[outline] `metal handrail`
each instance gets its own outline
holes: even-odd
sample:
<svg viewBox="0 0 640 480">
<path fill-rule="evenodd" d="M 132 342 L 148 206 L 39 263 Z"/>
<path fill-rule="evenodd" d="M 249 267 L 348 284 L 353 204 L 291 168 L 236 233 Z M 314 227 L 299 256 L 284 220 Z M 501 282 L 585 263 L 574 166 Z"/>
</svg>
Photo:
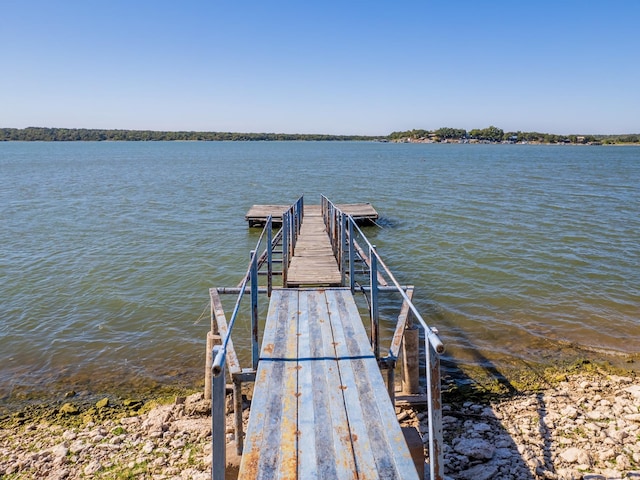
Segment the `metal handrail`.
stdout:
<svg viewBox="0 0 640 480">
<path fill-rule="evenodd" d="M 212 374 L 217 377 L 222 371 L 222 366 L 226 359 L 227 349 L 244 294 L 248 283 L 250 284 L 249 292 L 251 296 L 252 328 L 252 366 L 256 371 L 258 360 L 258 319 L 257 296 L 259 291 L 258 278 L 258 264 L 266 257 L 268 265 L 268 292 L 270 296 L 272 285 L 272 261 L 273 243 L 272 229 L 273 221 L 272 216 L 268 216 L 267 221 L 257 241 L 255 249 L 251 251 L 251 258 L 246 272 L 238 287 L 239 293 L 228 326 L 226 334 L 222 342 L 222 346 L 218 351 L 212 363 Z M 283 261 L 283 279 L 286 279 L 286 271 L 301 227 L 303 212 L 303 195 L 283 213 L 282 237 L 283 241 L 283 256 L 287 259 Z M 259 254 L 264 237 L 267 238 L 265 250 Z M 275 238 L 280 239 L 280 231 Z"/>
<path fill-rule="evenodd" d="M 301 226 L 304 214 L 304 204 L 303 195 L 283 213 L 283 225 L 282 229 L 283 233 L 283 264 L 282 269 L 283 281 L 283 285 L 286 285 L 288 269 L 291 261 Z"/>
<path fill-rule="evenodd" d="M 246 290 L 247 283 L 253 279 L 253 272 L 257 266 L 258 252 L 263 239 L 267 230 L 271 231 L 272 227 L 272 217 L 268 216 L 265 226 L 256 244 L 256 248 L 251 251 L 251 258 L 246 272 L 239 286 L 239 292 L 228 326 L 226 334 L 222 342 L 221 348 L 218 349 L 212 364 L 212 372 L 215 378 L 221 374 L 226 357 L 227 350 L 232 331 L 236 321 L 242 300 Z M 252 281 L 250 287 L 250 294 L 257 293 L 257 287 L 259 286 Z M 267 250 L 271 250 L 272 244 L 267 244 Z"/>
<path fill-rule="evenodd" d="M 379 279 L 378 270 L 380 266 L 403 299 L 403 303 L 407 305 L 425 332 L 425 344 L 427 395 L 427 402 L 429 421 L 429 434 L 430 478 L 435 479 L 444 478 L 444 468 L 442 446 L 442 433 L 439 362 L 439 355 L 444 352 L 444 345 L 434 330 L 429 327 L 403 288 L 391 272 L 351 215 L 346 214 L 323 194 L 321 200 L 322 213 L 332 246 L 342 273 L 343 283 L 346 275 L 345 250 L 347 250 L 350 288 L 354 290 L 355 231 L 364 241 L 368 250 L 368 258 L 362 258 L 369 264 L 371 329 L 371 342 L 376 358 L 379 358 L 379 334 L 378 301 Z"/>
<path fill-rule="evenodd" d="M 342 216 L 347 219 L 350 227 L 356 230 L 369 248 L 370 259 L 375 257 L 377 265 L 381 266 L 386 274 L 403 298 L 408 304 L 415 317 L 425 330 L 426 335 L 434 349 L 440 354 L 444 352 L 444 346 L 437 334 L 427 324 L 400 284 L 377 252 L 375 246 L 371 244 L 351 215 L 345 214 L 332 202 L 323 195 L 322 198 L 323 209 L 325 204 L 329 207 L 329 211 L 336 212 L 324 217 L 330 219 L 335 218 L 335 222 L 328 226 L 329 234 L 334 250 L 339 259 L 343 249 L 336 245 L 335 239 L 344 238 L 343 233 L 334 234 L 336 227 L 342 230 L 338 217 Z M 346 236 L 348 242 L 353 242 L 353 236 L 348 234 Z"/>
<path fill-rule="evenodd" d="M 282 267 L 283 285 L 286 280 L 286 273 L 301 226 L 303 213 L 303 197 L 301 196 L 283 215 L 282 228 L 273 236 L 273 218 L 269 216 L 253 251 L 246 273 L 237 288 L 225 289 L 232 293 L 238 293 L 235 305 L 222 342 L 212 348 L 211 414 L 212 422 L 212 480 L 223 480 L 225 476 L 226 457 L 225 426 L 225 412 L 226 408 L 225 393 L 226 380 L 225 375 L 226 358 L 234 325 L 245 293 L 249 293 L 251 297 L 252 349 L 252 370 L 254 374 L 257 370 L 259 357 L 258 352 L 258 293 L 266 293 L 270 296 L 272 291 L 273 261 L 273 248 L 282 241 Z M 242 416 L 236 414 L 235 423 L 237 454 L 242 452 Z M 268 268 L 268 283 L 266 289 L 258 286 L 258 271 L 266 260 Z M 241 398 L 241 381 L 232 374 L 234 386 L 234 398 Z M 259 253 L 265 236 L 266 240 L 265 250 Z M 212 305 L 212 329 L 214 314 Z"/>
</svg>

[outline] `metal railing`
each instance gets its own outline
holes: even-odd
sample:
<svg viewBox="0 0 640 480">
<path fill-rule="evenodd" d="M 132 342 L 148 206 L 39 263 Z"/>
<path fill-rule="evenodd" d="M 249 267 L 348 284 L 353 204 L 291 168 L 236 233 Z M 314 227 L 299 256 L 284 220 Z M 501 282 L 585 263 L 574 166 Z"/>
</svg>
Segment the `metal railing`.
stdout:
<svg viewBox="0 0 640 480">
<path fill-rule="evenodd" d="M 282 244 L 282 269 L 283 285 L 286 285 L 287 281 L 288 268 L 290 264 L 302 223 L 304 211 L 304 206 L 303 195 L 285 211 L 283 215 L 282 234 L 283 241 Z"/>
<path fill-rule="evenodd" d="M 368 287 L 359 287 L 370 294 L 368 299 L 371 321 L 371 344 L 376 357 L 381 364 L 387 363 L 390 375 L 388 381 L 389 393 L 393 401 L 395 388 L 393 374 L 408 316 L 409 311 L 424 331 L 424 350 L 426 369 L 427 402 L 429 425 L 429 440 L 430 478 L 435 480 L 444 478 L 444 474 L 440 374 L 440 354 L 444 352 L 444 346 L 434 329 L 429 327 L 413 303 L 408 292 L 413 292 L 413 287 L 402 287 L 352 217 L 342 212 L 339 208 L 323 195 L 321 202 L 323 218 L 342 274 L 343 283 L 346 287 L 346 276 L 353 293 L 356 287 L 356 263 L 364 264 L 368 270 Z M 380 305 L 378 293 L 382 291 L 398 291 L 403 299 L 403 310 L 399 316 L 391 346 L 385 358 L 380 357 L 379 309 Z M 387 283 L 382 273 L 389 279 Z"/>
<path fill-rule="evenodd" d="M 274 271 L 274 255 L 281 244 L 283 286 L 286 282 L 287 272 L 301 226 L 304 206 L 302 196 L 283 213 L 282 228 L 273 236 L 273 218 L 269 216 L 251 255 L 247 271 L 237 288 L 210 288 L 211 306 L 211 332 L 220 337 L 220 344 L 212 347 L 211 360 L 211 397 L 212 427 L 212 479 L 224 479 L 226 460 L 226 423 L 225 419 L 226 403 L 226 365 L 228 364 L 233 383 L 234 399 L 236 448 L 239 454 L 243 449 L 242 416 L 242 397 L 241 388 L 243 381 L 254 381 L 259 359 L 258 302 L 258 293 L 265 293 L 270 297 L 273 286 L 273 276 L 279 272 Z M 245 293 L 250 294 L 252 367 L 248 369 L 241 369 L 231 340 L 232 331 L 238 317 Z M 238 294 L 235 305 L 228 324 L 219 297 L 219 293 Z M 267 288 L 259 286 L 259 272 L 266 264 Z"/>
</svg>

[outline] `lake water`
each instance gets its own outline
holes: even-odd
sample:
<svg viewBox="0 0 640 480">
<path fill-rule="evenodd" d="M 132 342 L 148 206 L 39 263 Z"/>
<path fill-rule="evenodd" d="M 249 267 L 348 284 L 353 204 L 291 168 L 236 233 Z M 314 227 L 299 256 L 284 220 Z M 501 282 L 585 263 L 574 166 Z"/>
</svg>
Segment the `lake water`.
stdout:
<svg viewBox="0 0 640 480">
<path fill-rule="evenodd" d="M 72 388 L 100 391 L 201 383 L 204 372 L 204 341 L 209 325 L 208 288 L 237 285 L 259 232 L 248 228 L 243 217 L 253 203 L 290 203 L 303 193 L 307 204 L 319 203 L 320 193 L 339 203 L 371 201 L 381 215 L 380 225 L 366 230 L 401 283 L 416 285 L 416 304 L 430 324 L 438 328 L 447 349 L 445 359 L 460 364 L 503 366 L 561 361 L 584 352 L 625 359 L 640 355 L 640 148 L 507 145 L 435 145 L 313 142 L 155 143 L 3 143 L 0 147 L 0 399 L 4 402 L 30 393 L 58 394 Z"/>
</svg>

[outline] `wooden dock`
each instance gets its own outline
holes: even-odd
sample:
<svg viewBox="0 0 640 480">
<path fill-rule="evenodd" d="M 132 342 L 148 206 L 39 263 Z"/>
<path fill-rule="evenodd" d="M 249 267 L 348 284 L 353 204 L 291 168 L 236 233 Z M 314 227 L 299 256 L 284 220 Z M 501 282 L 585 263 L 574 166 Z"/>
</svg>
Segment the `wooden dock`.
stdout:
<svg viewBox="0 0 640 480">
<path fill-rule="evenodd" d="M 389 397 L 354 299 L 349 289 L 285 289 L 273 291 L 268 312 L 239 478 L 244 479 L 265 478 L 308 479 L 315 478 L 338 479 L 417 479 L 418 475 Z"/>
<path fill-rule="evenodd" d="M 282 218 L 283 214 L 291 205 L 271 205 L 253 205 L 245 215 L 245 219 L 249 224 L 250 227 L 261 226 L 265 224 L 268 216 L 272 216 L 272 220 L 275 226 L 282 223 Z M 358 203 L 354 204 L 338 204 L 337 206 L 345 213 L 352 216 L 356 222 L 365 224 L 368 223 L 374 223 L 379 217 L 378 213 L 370 203 Z M 305 210 L 309 208 L 309 206 L 305 206 Z"/>
<path fill-rule="evenodd" d="M 421 438 L 412 448 L 413 458 L 397 419 L 393 397 L 393 372 L 403 346 L 408 312 L 413 312 L 429 339 L 427 362 L 430 476 L 434 480 L 443 480 L 439 362 L 437 356 L 443 349 L 442 343 L 424 321 L 401 286 L 394 279 L 396 290 L 404 296 L 392 344 L 385 358 L 380 355 L 379 335 L 378 288 L 388 285 L 377 280 L 379 263 L 357 246 L 354 231 L 358 231 L 362 241 L 370 244 L 362 232 L 353 225 L 355 219 L 323 196 L 321 206 L 304 206 L 302 197 L 290 207 L 276 205 L 253 207 L 246 217 L 250 224 L 278 212 L 286 217 L 281 230 L 272 238 L 266 225 L 254 250 L 247 273 L 237 289 L 239 295 L 231 321 L 227 321 L 218 293 L 233 293 L 223 288 L 211 289 L 212 329 L 207 339 L 212 345 L 217 335 L 222 345 L 207 348 L 213 352 L 209 363 L 212 373 L 212 477 L 221 480 L 224 476 L 225 454 L 226 410 L 224 364 L 228 365 L 233 386 L 234 408 L 234 425 L 237 453 L 242 455 L 238 479 L 418 479 L 425 466 Z M 252 368 L 241 369 L 230 339 L 230 333 L 239 311 L 238 306 L 245 293 L 250 293 Z M 333 250 L 353 251 L 357 248 L 363 265 L 369 266 L 369 316 L 365 319 L 372 324 L 369 334 L 351 288 L 355 279 L 353 265 L 339 265 Z M 255 382 L 246 434 L 243 426 L 242 403 L 243 382 Z M 271 287 L 273 253 L 281 255 L 282 287 Z M 271 298 L 262 330 L 258 315 L 258 294 L 260 290 Z M 268 288 L 260 287 L 257 265 L 266 259 Z M 418 366 L 418 338 L 416 334 L 413 350 L 404 350 L 402 355 L 413 359 L 414 371 Z M 368 204 L 358 204 L 350 211 L 362 217 L 374 209 Z M 390 387 L 385 384 L 380 368 L 385 370 Z M 260 246 L 264 240 L 267 246 L 263 254 Z"/>
</svg>

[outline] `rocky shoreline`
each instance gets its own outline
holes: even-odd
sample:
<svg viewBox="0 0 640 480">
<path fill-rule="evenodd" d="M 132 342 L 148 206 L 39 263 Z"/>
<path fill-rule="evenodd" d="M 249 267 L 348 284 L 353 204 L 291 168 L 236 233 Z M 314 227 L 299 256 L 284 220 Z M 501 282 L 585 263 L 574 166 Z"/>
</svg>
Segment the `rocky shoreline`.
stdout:
<svg viewBox="0 0 640 480">
<path fill-rule="evenodd" d="M 618 373 L 591 370 L 574 372 L 556 377 L 553 382 L 531 390 L 487 395 L 476 392 L 472 394 L 444 396 L 443 415 L 445 474 L 450 480 L 526 479 L 579 479 L 590 480 L 640 478 L 640 382 L 634 372 Z M 199 392 L 164 404 L 143 404 L 134 402 L 112 406 L 106 399 L 87 408 L 69 403 L 57 408 L 53 414 L 41 416 L 18 413 L 4 418 L 0 424 L 0 479 L 49 479 L 54 480 L 94 478 L 117 479 L 131 478 L 154 479 L 209 479 L 211 474 L 211 423 L 208 404 Z M 426 412 L 416 409 L 397 409 L 400 425 L 415 427 L 426 440 Z M 237 459 L 230 455 L 229 462 L 237 464 Z M 232 431 L 229 418 L 229 440 Z"/>
</svg>

